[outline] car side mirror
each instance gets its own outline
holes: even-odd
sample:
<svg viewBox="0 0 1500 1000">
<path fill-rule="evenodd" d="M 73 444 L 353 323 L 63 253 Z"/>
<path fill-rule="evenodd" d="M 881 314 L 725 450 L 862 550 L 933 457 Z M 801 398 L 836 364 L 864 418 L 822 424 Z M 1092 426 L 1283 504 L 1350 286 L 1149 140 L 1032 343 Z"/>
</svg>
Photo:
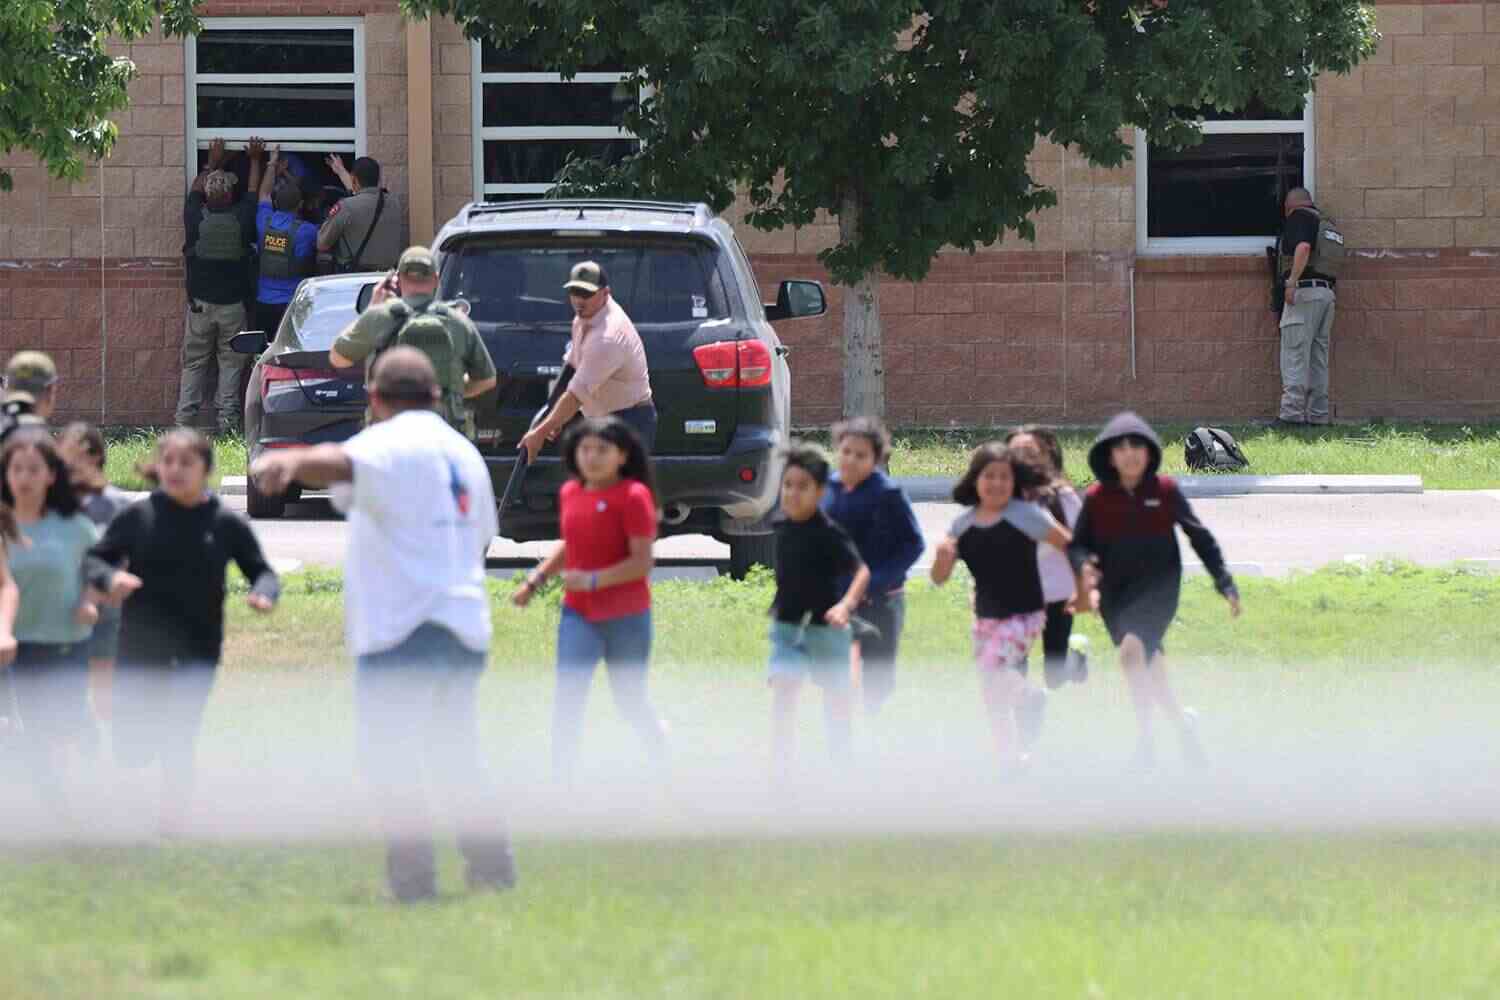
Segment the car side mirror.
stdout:
<svg viewBox="0 0 1500 1000">
<path fill-rule="evenodd" d="M 260 355 L 268 345 L 268 340 L 264 331 L 243 331 L 230 338 L 229 343 L 230 348 L 237 353 L 249 355 Z"/>
<path fill-rule="evenodd" d="M 362 313 L 368 308 L 374 291 L 380 282 L 372 282 L 362 286 L 356 299 L 355 310 L 357 314 Z"/>
<path fill-rule="evenodd" d="M 764 307 L 770 321 L 809 318 L 823 315 L 827 310 L 826 298 L 821 284 L 815 281 L 790 280 L 780 283 L 776 303 Z"/>
</svg>

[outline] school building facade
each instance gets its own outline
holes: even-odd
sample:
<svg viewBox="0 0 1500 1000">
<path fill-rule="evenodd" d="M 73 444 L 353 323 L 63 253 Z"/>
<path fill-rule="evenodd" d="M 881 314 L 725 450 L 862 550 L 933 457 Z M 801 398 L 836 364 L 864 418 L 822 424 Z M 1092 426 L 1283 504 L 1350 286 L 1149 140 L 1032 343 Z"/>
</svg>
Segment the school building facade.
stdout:
<svg viewBox="0 0 1500 1000">
<path fill-rule="evenodd" d="M 1374 2 L 1383 39 L 1378 55 L 1346 76 L 1322 78 L 1302 113 L 1284 117 L 1259 109 L 1206 123 L 1204 144 L 1180 153 L 1151 149 L 1135 135 L 1135 161 L 1107 170 L 1043 142 L 1032 155 L 1032 176 L 1057 190 L 1060 204 L 1036 218 L 1037 242 L 1008 241 L 975 254 L 943 253 L 921 283 L 883 281 L 888 415 L 894 424 L 931 426 L 1090 421 L 1127 404 L 1157 419 L 1241 419 L 1273 417 L 1279 392 L 1277 332 L 1263 250 L 1279 220 L 1279 192 L 1301 183 L 1338 219 L 1355 255 L 1340 286 L 1332 360 L 1334 418 L 1500 419 L 1500 3 Z M 40 345 L 59 362 L 64 414 L 115 424 L 168 422 L 176 400 L 184 303 L 182 200 L 211 140 L 263 135 L 316 165 L 327 151 L 378 158 L 412 241 L 421 242 L 470 199 L 538 195 L 571 150 L 609 155 L 630 147 L 617 128 L 622 101 L 634 100 L 609 74 L 583 75 L 565 84 L 465 40 L 451 21 L 404 22 L 394 0 L 208 0 L 202 36 L 185 40 L 153 36 L 119 47 L 140 69 L 112 156 L 75 185 L 53 181 L 27 155 L 8 158 L 17 189 L 0 197 L 0 355 Z M 829 316 L 781 325 L 792 351 L 794 417 L 802 425 L 833 420 L 841 403 L 840 295 L 831 288 Z M 784 277 L 825 277 L 815 255 L 836 240 L 836 225 L 769 233 L 736 226 L 767 290 Z"/>
</svg>

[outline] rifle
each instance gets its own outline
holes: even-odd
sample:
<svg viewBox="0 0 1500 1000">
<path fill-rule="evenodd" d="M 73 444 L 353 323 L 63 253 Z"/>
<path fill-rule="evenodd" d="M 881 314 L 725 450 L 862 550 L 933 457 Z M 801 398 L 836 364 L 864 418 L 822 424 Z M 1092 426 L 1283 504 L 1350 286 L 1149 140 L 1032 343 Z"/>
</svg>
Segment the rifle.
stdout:
<svg viewBox="0 0 1500 1000">
<path fill-rule="evenodd" d="M 1270 310 L 1278 314 L 1282 314 L 1285 304 L 1285 281 L 1279 270 L 1279 256 L 1278 245 L 1268 246 L 1265 250 L 1268 268 L 1270 273 L 1271 289 Z"/>
<path fill-rule="evenodd" d="M 518 501 L 529 463 L 528 456 L 524 449 L 518 449 L 516 461 L 499 504 L 502 513 Z M 575 371 L 571 364 L 565 363 L 561 372 L 546 403 L 537 411 L 528 429 L 534 429 L 551 411 L 567 390 Z"/>
</svg>

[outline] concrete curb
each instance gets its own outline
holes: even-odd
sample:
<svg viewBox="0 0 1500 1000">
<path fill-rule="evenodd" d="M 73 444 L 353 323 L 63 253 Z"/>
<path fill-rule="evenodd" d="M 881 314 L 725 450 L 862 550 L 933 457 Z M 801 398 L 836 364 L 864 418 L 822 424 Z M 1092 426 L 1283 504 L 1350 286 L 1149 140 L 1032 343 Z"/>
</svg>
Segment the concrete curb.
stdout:
<svg viewBox="0 0 1500 1000">
<path fill-rule="evenodd" d="M 1421 477 L 1414 475 L 1278 475 L 1265 476 L 1245 475 L 1177 476 L 1178 484 L 1189 498 L 1253 495 L 1347 495 L 1420 494 L 1425 491 Z M 905 477 L 898 480 L 913 502 L 949 502 L 955 480 L 944 477 Z M 246 476 L 223 476 L 218 492 L 223 495 L 238 496 L 246 493 Z"/>
<path fill-rule="evenodd" d="M 1334 495 L 1419 494 L 1424 491 L 1421 476 L 1333 475 L 1325 476 L 1303 475 L 1259 476 L 1237 475 L 1176 477 L 1178 484 L 1189 498 L 1253 495 Z M 944 477 L 905 477 L 898 481 L 913 502 L 949 502 L 955 480 Z"/>
</svg>

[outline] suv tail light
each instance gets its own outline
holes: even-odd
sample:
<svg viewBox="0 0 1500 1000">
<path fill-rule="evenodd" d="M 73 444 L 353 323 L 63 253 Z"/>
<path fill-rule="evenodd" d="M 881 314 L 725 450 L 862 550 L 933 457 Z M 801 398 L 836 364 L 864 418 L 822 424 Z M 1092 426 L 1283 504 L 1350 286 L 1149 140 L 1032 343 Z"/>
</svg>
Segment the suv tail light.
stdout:
<svg viewBox="0 0 1500 1000">
<path fill-rule="evenodd" d="M 719 341 L 694 348 L 693 356 L 700 369 L 705 385 L 710 388 L 758 388 L 770 385 L 772 380 L 772 356 L 766 344 L 756 338 L 742 341 Z"/>
</svg>

